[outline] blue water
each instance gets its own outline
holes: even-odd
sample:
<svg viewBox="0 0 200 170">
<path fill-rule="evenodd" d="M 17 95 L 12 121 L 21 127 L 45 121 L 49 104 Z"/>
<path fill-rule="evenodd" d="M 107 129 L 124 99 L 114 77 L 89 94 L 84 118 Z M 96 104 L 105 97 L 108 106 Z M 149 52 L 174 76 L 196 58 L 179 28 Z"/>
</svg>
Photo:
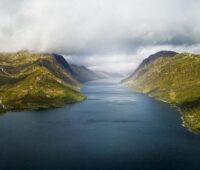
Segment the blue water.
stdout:
<svg viewBox="0 0 200 170">
<path fill-rule="evenodd" d="M 180 114 L 175 109 L 167 104 L 155 100 L 142 94 L 135 93 L 124 86 L 119 84 L 119 80 L 100 80 L 86 83 L 81 91 L 88 96 L 88 99 L 80 103 L 69 105 L 63 108 L 42 111 L 20 112 L 10 112 L 0 117 L 0 170 L 97 170 L 124 170 L 128 169 L 143 170 L 196 170 L 200 169 L 200 136 L 189 132 L 181 126 Z"/>
</svg>

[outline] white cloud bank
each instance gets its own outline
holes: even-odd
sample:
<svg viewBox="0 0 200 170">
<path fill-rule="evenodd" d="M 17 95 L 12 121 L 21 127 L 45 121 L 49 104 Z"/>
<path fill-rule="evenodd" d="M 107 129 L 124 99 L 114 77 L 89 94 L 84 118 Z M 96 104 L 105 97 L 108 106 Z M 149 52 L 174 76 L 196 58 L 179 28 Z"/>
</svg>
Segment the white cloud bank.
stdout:
<svg viewBox="0 0 200 170">
<path fill-rule="evenodd" d="M 11 0 L 0 0 L 0 51 L 16 51 L 25 49 L 46 52 L 55 52 L 65 54 L 69 61 L 90 66 L 91 68 L 102 69 L 117 71 L 126 71 L 133 70 L 142 59 L 151 53 L 161 49 L 170 50 L 200 52 L 200 1 L 194 0 L 101 0 Z"/>
</svg>

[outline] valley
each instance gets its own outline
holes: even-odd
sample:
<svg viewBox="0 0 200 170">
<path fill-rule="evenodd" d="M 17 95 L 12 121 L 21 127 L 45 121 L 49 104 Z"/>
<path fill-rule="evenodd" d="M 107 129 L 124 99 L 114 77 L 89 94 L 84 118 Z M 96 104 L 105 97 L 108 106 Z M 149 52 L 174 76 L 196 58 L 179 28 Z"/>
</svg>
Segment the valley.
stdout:
<svg viewBox="0 0 200 170">
<path fill-rule="evenodd" d="M 80 92 L 80 88 L 84 82 L 103 77 L 96 74 L 89 70 L 87 70 L 87 74 L 82 72 L 83 68 L 79 69 L 80 73 L 76 71 L 78 67 L 76 69 L 66 62 L 63 56 L 56 54 L 46 54 L 34 53 L 26 51 L 21 51 L 16 53 L 1 53 L 0 56 L 0 112 L 12 111 L 33 110 L 44 109 L 63 106 L 64 104 L 68 104 L 82 101 L 82 100 L 86 99 L 86 96 Z"/>
</svg>

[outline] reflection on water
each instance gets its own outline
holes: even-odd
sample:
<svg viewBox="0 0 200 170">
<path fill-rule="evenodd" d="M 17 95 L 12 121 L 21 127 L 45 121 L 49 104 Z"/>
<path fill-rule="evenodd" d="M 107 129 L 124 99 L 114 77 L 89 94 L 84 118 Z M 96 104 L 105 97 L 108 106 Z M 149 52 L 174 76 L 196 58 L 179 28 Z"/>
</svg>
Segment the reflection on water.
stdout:
<svg viewBox="0 0 200 170">
<path fill-rule="evenodd" d="M 200 151 L 200 138 L 199 136 L 189 132 L 181 126 L 180 115 L 176 110 L 165 103 L 160 102 L 141 94 L 135 93 L 122 85 L 118 84 L 119 80 L 101 80 L 86 83 L 82 90 L 88 97 L 88 100 L 62 108 L 49 110 L 25 112 L 15 112 L 6 114 L 0 117 L 0 170 L 46 170 L 99 170 L 134 170 L 196 170 L 200 169 L 200 163 L 199 159 Z"/>
<path fill-rule="evenodd" d="M 87 87 L 87 85 L 84 89 L 84 91 L 87 95 L 88 100 L 97 100 L 100 102 L 104 102 L 119 103 L 133 103 L 137 101 L 136 97 L 133 96 L 131 92 L 130 91 L 130 95 L 125 91 L 124 90 L 124 86 L 120 85 L 119 83 L 120 83 L 119 79 L 118 79 L 110 81 L 112 80 L 107 80 L 107 84 L 104 85 L 104 83 L 105 79 L 101 84 L 101 79 L 100 82 L 99 80 L 97 84 L 95 83 L 89 86 L 89 90 Z M 101 88 L 98 88 L 99 87 L 99 83 Z M 97 91 L 97 87 L 98 89 Z"/>
<path fill-rule="evenodd" d="M 87 120 L 87 122 L 92 123 L 135 123 L 140 121 L 134 120 L 108 120 L 94 119 L 91 119 Z"/>
</svg>

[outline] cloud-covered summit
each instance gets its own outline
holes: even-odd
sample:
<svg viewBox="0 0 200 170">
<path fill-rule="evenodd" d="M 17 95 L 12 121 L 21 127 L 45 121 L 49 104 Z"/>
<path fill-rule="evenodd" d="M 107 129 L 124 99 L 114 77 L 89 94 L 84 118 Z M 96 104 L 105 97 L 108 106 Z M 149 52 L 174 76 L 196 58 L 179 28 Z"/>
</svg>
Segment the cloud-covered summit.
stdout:
<svg viewBox="0 0 200 170">
<path fill-rule="evenodd" d="M 200 37 L 200 9 L 199 11 L 200 1 L 192 0 L 124 0 L 40 0 L 0 0 L 0 41 L 0 51 L 15 51 L 27 49 L 30 50 L 48 52 L 55 52 L 63 54 L 72 61 L 77 62 L 82 62 L 93 68 L 101 69 L 101 65 L 105 66 L 105 62 L 108 61 L 109 65 L 112 64 L 113 69 L 117 69 L 118 65 L 122 63 L 124 69 L 129 68 L 141 61 L 145 54 L 160 49 L 173 49 L 181 51 L 190 50 L 195 52 L 199 51 Z"/>
</svg>

